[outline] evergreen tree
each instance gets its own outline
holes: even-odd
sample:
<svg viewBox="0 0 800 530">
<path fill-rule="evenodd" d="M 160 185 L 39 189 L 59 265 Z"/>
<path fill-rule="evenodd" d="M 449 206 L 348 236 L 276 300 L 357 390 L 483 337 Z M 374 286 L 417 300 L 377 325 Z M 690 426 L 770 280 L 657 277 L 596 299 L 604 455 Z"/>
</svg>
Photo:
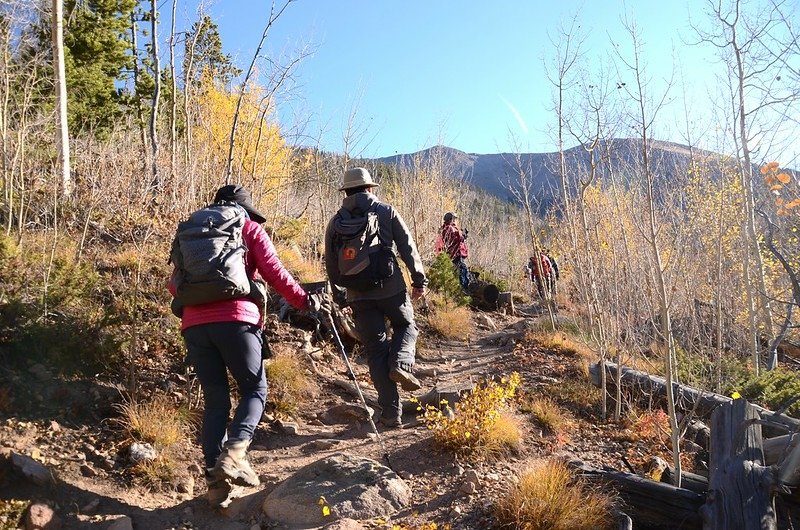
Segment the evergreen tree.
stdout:
<svg viewBox="0 0 800 530">
<path fill-rule="evenodd" d="M 222 43 L 217 24 L 206 14 L 202 19 L 194 23 L 185 41 L 185 48 L 183 68 L 185 72 L 189 71 L 189 60 L 192 59 L 190 76 L 193 85 L 200 85 L 204 71 L 210 72 L 215 80 L 219 82 L 224 86 L 228 86 L 233 79 L 241 74 L 241 70 L 233 65 L 231 55 L 222 53 Z"/>
<path fill-rule="evenodd" d="M 72 132 L 91 130 L 101 134 L 111 126 L 122 113 L 121 105 L 126 102 L 124 93 L 117 84 L 132 67 L 131 45 L 128 34 L 131 14 L 138 0 L 65 0 L 65 55 L 68 92 L 69 126 Z"/>
</svg>

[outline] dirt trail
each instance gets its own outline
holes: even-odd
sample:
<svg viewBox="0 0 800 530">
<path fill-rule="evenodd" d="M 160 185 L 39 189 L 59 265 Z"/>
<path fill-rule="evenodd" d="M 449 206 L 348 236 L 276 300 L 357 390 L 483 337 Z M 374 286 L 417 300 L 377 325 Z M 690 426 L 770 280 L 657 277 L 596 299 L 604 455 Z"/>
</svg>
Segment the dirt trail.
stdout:
<svg viewBox="0 0 800 530">
<path fill-rule="evenodd" d="M 334 405 L 358 401 L 340 385 L 347 380 L 344 364 L 333 353 L 326 361 L 316 363 L 321 391 L 297 416 L 299 431 L 295 434 L 286 433 L 275 423 L 261 423 L 251 446 L 250 460 L 263 481 L 260 490 L 249 490 L 223 513 L 209 509 L 204 499 L 205 483 L 197 467 L 193 476 L 193 493 L 163 493 L 128 487 L 124 478 L 112 473 L 98 473 L 90 477 L 81 467 L 81 460 L 59 462 L 57 473 L 62 483 L 43 497 L 40 491 L 15 492 L 14 496 L 56 501 L 67 528 L 105 528 L 99 516 L 79 515 L 85 506 L 96 503 L 92 510 L 98 514 L 120 514 L 132 517 L 136 529 L 235 529 L 272 528 L 261 513 L 263 501 L 276 485 L 301 467 L 335 452 L 348 452 L 382 460 L 380 445 L 370 438 L 371 428 L 367 422 L 331 423 L 321 421 L 320 416 Z M 541 443 L 533 431 L 525 455 L 497 463 L 472 466 L 434 448 L 429 431 L 410 414 L 403 419 L 411 424 L 402 430 L 379 429 L 394 469 L 409 482 L 413 492 L 413 506 L 392 518 L 392 523 L 416 528 L 427 522 L 448 523 L 453 530 L 489 527 L 492 523 L 490 503 L 525 461 L 552 451 L 552 443 Z M 520 354 L 516 344 L 522 334 L 520 321 L 534 319 L 538 313 L 534 306 L 522 307 L 517 317 L 488 313 L 498 331 L 479 325 L 466 342 L 439 340 L 423 327 L 418 354 L 418 370 L 424 391 L 436 386 L 456 385 L 519 371 L 527 385 L 534 389 L 541 379 L 552 381 L 553 366 L 564 364 L 545 352 Z M 61 434 L 51 433 L 50 448 L 65 444 L 67 434 L 78 441 L 69 442 L 80 449 L 82 439 L 99 446 L 90 426 L 77 431 L 62 429 Z M 475 467 L 485 479 L 485 487 L 469 497 L 459 493 L 461 475 L 466 467 Z M 353 365 L 363 389 L 370 389 L 367 367 L 362 357 L 354 356 Z M 186 462 L 201 462 L 200 450 L 195 443 L 187 447 Z M 20 427 L 12 422 L 1 427 L 3 436 L 18 436 Z M 582 451 L 585 447 L 567 444 L 559 449 Z M 17 438 L 20 451 L 30 447 Z M 40 433 L 33 437 L 41 444 Z"/>
</svg>

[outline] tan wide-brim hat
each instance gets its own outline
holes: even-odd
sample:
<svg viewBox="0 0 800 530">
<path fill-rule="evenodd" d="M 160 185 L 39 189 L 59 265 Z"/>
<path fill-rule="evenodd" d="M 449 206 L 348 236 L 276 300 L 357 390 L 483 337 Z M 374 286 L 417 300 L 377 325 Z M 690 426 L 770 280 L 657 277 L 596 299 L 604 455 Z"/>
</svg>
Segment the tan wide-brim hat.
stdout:
<svg viewBox="0 0 800 530">
<path fill-rule="evenodd" d="M 371 175 L 367 169 L 359 167 L 347 170 L 344 175 L 342 187 L 339 188 L 339 191 L 344 191 L 350 189 L 369 186 L 372 187 L 376 187 L 380 185 L 373 181 Z"/>
</svg>

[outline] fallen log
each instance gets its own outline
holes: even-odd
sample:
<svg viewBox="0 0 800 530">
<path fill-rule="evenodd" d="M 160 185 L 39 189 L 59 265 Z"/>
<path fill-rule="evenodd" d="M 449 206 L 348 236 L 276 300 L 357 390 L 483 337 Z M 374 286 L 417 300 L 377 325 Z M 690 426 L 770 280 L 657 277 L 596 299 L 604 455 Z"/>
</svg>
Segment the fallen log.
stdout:
<svg viewBox="0 0 800 530">
<path fill-rule="evenodd" d="M 706 502 L 701 511 L 704 523 L 704 530 L 726 530 L 737 528 L 772 530 L 777 528 L 777 519 L 772 500 L 772 487 L 774 483 L 771 468 L 763 466 L 763 456 L 761 426 L 753 421 L 759 419 L 758 411 L 744 399 L 736 399 L 715 409 L 712 415 L 709 479 L 709 493 L 706 497 Z"/>
<path fill-rule="evenodd" d="M 698 510 L 703 506 L 704 496 L 684 488 L 677 488 L 671 485 L 647 479 L 638 475 L 614 470 L 594 468 L 580 461 L 570 461 L 569 466 L 577 471 L 579 475 L 592 482 L 599 482 L 610 485 L 617 491 L 625 506 L 625 511 L 634 521 L 634 527 L 650 528 L 655 527 L 690 529 L 699 529 L 703 526 Z"/>
<path fill-rule="evenodd" d="M 778 437 L 768 438 L 763 440 L 763 448 L 765 463 L 768 465 L 776 464 L 782 461 L 786 455 L 800 443 L 800 435 L 783 435 Z"/>
<path fill-rule="evenodd" d="M 731 403 L 733 399 L 723 395 L 679 384 L 673 382 L 673 393 L 676 407 L 683 412 L 692 412 L 701 417 L 707 417 L 717 408 L 722 405 Z M 666 382 L 664 378 L 622 366 L 621 375 L 622 386 L 640 389 L 644 392 L 663 398 L 666 393 Z M 756 405 L 751 405 L 761 417 L 781 427 L 774 429 L 765 428 L 768 433 L 781 434 L 788 432 L 800 431 L 800 420 L 781 414 L 777 415 L 770 411 Z M 600 388 L 600 369 L 598 364 L 594 364 L 590 366 L 591 383 Z M 605 362 L 609 385 L 613 384 L 617 369 L 616 363 Z"/>
</svg>

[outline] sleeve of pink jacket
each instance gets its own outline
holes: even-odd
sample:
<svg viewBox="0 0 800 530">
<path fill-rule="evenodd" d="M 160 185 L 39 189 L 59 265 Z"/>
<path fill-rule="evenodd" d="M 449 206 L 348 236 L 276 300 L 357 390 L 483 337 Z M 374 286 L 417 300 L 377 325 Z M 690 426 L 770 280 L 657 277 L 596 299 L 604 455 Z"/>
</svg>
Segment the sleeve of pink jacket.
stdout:
<svg viewBox="0 0 800 530">
<path fill-rule="evenodd" d="M 293 306 L 299 309 L 307 308 L 307 293 L 284 267 L 279 258 L 272 242 L 263 227 L 252 220 L 248 220 L 244 229 L 244 235 L 248 250 L 249 259 L 252 259 L 255 266 L 262 278 Z"/>
</svg>

